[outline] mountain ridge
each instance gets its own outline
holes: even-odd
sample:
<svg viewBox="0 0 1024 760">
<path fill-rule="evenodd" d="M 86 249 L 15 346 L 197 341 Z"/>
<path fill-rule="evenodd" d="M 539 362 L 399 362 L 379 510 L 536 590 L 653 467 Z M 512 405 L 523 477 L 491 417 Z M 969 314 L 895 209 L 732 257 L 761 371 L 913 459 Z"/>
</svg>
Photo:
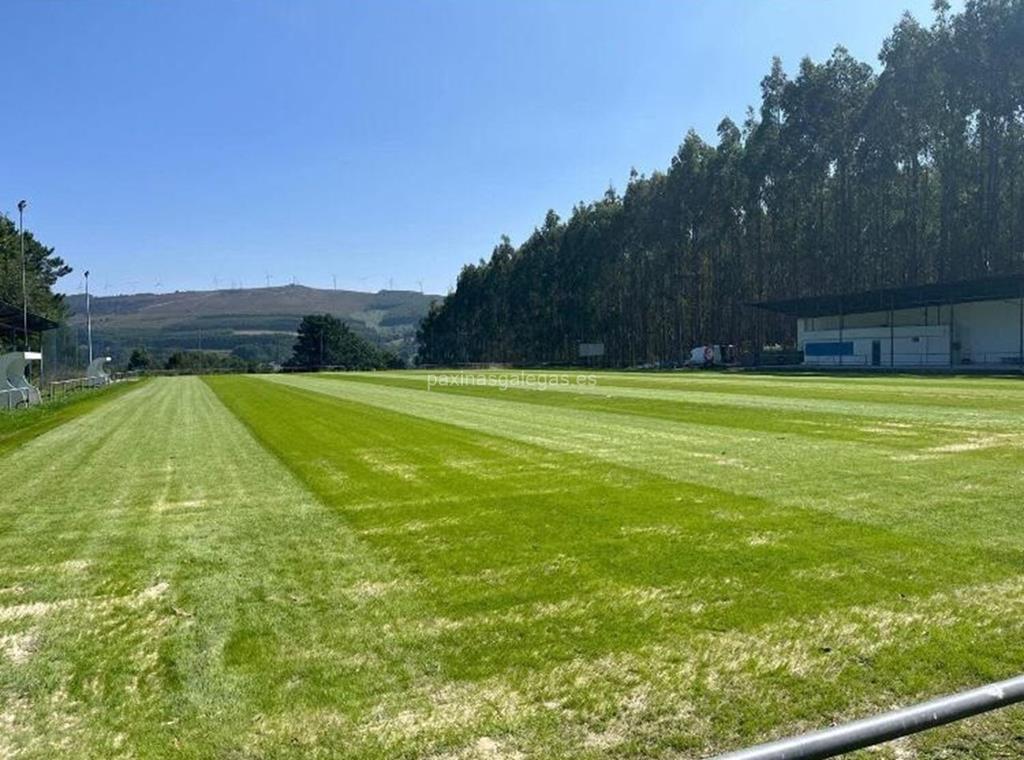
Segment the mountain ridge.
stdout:
<svg viewBox="0 0 1024 760">
<path fill-rule="evenodd" d="M 290 354 L 292 339 L 302 316 L 312 313 L 330 313 L 348 323 L 354 330 L 378 344 L 408 358 L 415 352 L 415 330 L 432 302 L 441 296 L 404 290 L 381 290 L 373 292 L 313 288 L 301 285 L 261 287 L 92 296 L 91 305 L 94 345 L 119 360 L 136 347 L 145 347 L 160 358 L 179 350 L 213 350 L 235 353 L 256 361 L 283 361 Z M 66 295 L 70 328 L 85 326 L 85 295 Z"/>
</svg>

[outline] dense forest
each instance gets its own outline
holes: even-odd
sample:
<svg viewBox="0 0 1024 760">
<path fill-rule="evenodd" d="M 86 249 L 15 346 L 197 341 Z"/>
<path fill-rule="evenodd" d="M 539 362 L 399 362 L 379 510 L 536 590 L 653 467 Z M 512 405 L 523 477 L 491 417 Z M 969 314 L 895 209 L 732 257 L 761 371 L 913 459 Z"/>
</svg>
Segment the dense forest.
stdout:
<svg viewBox="0 0 1024 760">
<path fill-rule="evenodd" d="M 761 83 L 761 106 L 749 110 L 742 124 L 723 118 L 713 146 L 691 130 L 664 172 L 643 176 L 633 172 L 623 194 L 610 189 L 598 201 L 576 205 L 567 221 L 549 210 L 541 226 L 517 248 L 504 236 L 487 260 L 463 268 L 454 291 L 434 306 L 419 330 L 419 361 L 426 363 L 502 361 L 539 363 L 574 361 L 577 342 L 600 341 L 606 345 L 606 363 L 620 365 L 679 360 L 693 345 L 708 342 L 734 343 L 754 352 L 767 343 L 791 341 L 791 324 L 748 308 L 750 301 L 982 276 L 1024 269 L 1024 0 L 969 0 L 960 14 L 938 0 L 929 26 L 905 14 L 882 45 L 878 72 L 840 47 L 824 63 L 804 59 L 792 77 L 776 59 Z"/>
</svg>

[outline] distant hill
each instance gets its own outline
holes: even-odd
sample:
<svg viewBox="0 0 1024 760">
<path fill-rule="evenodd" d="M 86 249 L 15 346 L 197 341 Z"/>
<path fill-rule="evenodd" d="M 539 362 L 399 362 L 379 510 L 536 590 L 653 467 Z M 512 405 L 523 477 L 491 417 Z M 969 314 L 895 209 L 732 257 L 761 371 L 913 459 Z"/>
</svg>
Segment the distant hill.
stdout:
<svg viewBox="0 0 1024 760">
<path fill-rule="evenodd" d="M 415 350 L 415 330 L 433 300 L 440 297 L 413 292 L 384 290 L 374 293 L 340 290 L 324 290 L 295 285 L 279 287 L 177 292 L 160 294 L 146 293 L 92 298 L 93 335 L 96 351 L 122 360 L 135 347 L 144 346 L 160 359 L 175 351 L 199 349 L 232 352 L 249 360 L 282 361 L 290 355 L 296 329 L 302 316 L 311 313 L 330 313 L 346 321 L 353 329 L 377 343 L 409 358 Z M 77 294 L 67 297 L 71 326 L 85 327 L 85 297 Z"/>
</svg>

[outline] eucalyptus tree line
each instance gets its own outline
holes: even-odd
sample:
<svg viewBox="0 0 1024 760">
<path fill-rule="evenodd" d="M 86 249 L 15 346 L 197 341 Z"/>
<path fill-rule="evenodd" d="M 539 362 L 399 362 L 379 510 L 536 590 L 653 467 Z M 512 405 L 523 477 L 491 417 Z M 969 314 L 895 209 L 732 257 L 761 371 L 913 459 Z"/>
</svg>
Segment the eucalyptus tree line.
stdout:
<svg viewBox="0 0 1024 760">
<path fill-rule="evenodd" d="M 745 308 L 749 301 L 977 276 L 1024 270 L 1024 0 L 969 0 L 959 15 L 939 0 L 929 27 L 904 14 L 882 46 L 879 73 L 838 46 L 824 63 L 804 59 L 791 79 L 776 58 L 761 84 L 761 102 L 740 125 L 723 118 L 713 145 L 689 131 L 667 169 L 646 177 L 633 172 L 623 195 L 610 188 L 598 201 L 578 204 L 566 221 L 549 210 L 541 226 L 517 248 L 504 236 L 488 260 L 464 266 L 454 291 L 432 308 L 419 330 L 419 360 L 431 363 L 498 361 L 563 362 L 575 360 L 577 341 L 604 341 L 607 362 L 617 365 L 680 359 L 689 347 L 704 342 L 734 342 L 751 348 L 792 339 L 789 324 Z"/>
</svg>

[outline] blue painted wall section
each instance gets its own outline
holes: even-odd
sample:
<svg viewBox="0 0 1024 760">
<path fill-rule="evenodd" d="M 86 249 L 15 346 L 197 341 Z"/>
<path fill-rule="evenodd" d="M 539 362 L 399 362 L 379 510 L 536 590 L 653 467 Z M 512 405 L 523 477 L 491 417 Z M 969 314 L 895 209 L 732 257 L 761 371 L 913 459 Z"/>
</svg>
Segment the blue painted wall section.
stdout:
<svg viewBox="0 0 1024 760">
<path fill-rule="evenodd" d="M 805 355 L 818 357 L 833 356 L 852 356 L 854 353 L 854 344 L 851 340 L 841 342 L 827 342 L 807 343 L 804 348 Z"/>
</svg>

